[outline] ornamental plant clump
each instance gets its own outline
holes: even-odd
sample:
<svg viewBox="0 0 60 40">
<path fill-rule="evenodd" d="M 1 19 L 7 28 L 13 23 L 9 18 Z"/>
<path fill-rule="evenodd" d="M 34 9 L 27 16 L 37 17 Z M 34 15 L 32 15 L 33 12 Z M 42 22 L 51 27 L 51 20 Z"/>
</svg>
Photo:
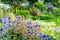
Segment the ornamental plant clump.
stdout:
<svg viewBox="0 0 60 40">
<path fill-rule="evenodd" d="M 0 29 L 1 32 L 0 32 L 1 34 L 0 35 L 3 35 L 1 37 L 5 36 L 4 37 L 8 35 L 10 35 L 12 38 L 11 39 L 14 39 L 15 37 L 19 36 L 18 39 L 20 38 L 20 36 L 24 37 L 24 35 L 26 35 L 28 39 L 27 40 L 30 40 L 31 39 L 32 40 L 35 35 L 35 37 L 37 40 L 40 40 L 40 39 L 43 40 L 43 39 L 47 39 L 48 40 L 48 39 L 51 39 L 49 36 L 49 35 L 46 34 L 43 34 L 42 32 L 40 32 L 40 30 L 39 30 L 41 26 L 40 24 L 37 24 L 37 22 L 33 23 L 32 21 L 34 20 L 26 20 L 24 25 L 24 21 L 23 21 L 22 16 L 17 16 L 16 19 L 14 22 L 11 22 L 11 18 L 9 16 L 6 16 L 1 20 L 2 21 L 2 23 L 4 25 L 4 28 L 2 28 Z M 21 38 L 21 40 L 23 39 Z M 2 34 L 2 33 L 4 33 Z M 14 36 L 14 35 L 16 35 Z M 7 33 L 7 34 L 6 33 Z M 6 35 L 5 34 L 6 34 Z M 23 36 L 22 35 L 23 35 Z"/>
<path fill-rule="evenodd" d="M 29 40 L 35 40 L 33 39 L 40 40 L 51 40 L 53 39 L 49 36 L 52 36 L 55 40 L 56 36 L 58 38 L 59 37 L 58 30 L 60 29 L 57 28 L 55 23 L 53 22 L 48 23 L 46 22 L 41 21 L 27 20 L 23 19 L 23 16 L 16 16 L 16 20 L 12 22 L 11 23 L 11 18 L 9 16 L 5 16 L 4 18 L 0 20 L 0 21 L 3 25 L 5 27 L 1 27 L 0 30 L 0 35 L 3 35 L 1 36 L 0 37 L 1 37 L 5 36 L 3 37 L 7 36 L 6 37 L 10 35 L 11 40 L 12 39 L 16 39 L 14 40 L 19 39 L 23 40 L 22 39 L 26 40 L 24 39 Z M 26 35 L 26 39 L 25 37 Z M 25 20 L 25 21 L 24 22 L 24 20 Z M 55 33 L 55 31 L 56 31 L 56 32 Z M 6 33 L 7 33 L 7 34 L 6 35 Z M 18 36 L 20 37 L 17 37 Z M 12 38 L 11 39 L 11 37 L 12 37 Z"/>
</svg>

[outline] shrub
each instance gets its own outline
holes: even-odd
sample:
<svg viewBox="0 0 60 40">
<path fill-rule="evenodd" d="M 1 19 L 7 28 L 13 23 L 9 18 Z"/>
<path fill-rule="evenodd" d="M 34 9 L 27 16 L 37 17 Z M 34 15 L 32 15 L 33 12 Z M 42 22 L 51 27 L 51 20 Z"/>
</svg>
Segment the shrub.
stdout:
<svg viewBox="0 0 60 40">
<path fill-rule="evenodd" d="M 40 20 L 45 20 L 52 19 L 52 17 L 48 15 L 43 16 L 42 14 L 40 17 Z"/>
<path fill-rule="evenodd" d="M 15 15 L 19 16 L 20 15 L 24 15 L 26 18 L 27 15 L 31 15 L 30 14 L 29 10 L 17 10 L 17 14 Z"/>
<path fill-rule="evenodd" d="M 37 16 L 32 16 L 33 21 L 34 20 L 38 20 L 40 18 Z"/>
<path fill-rule="evenodd" d="M 30 14 L 33 16 L 39 16 L 41 12 L 40 11 L 40 10 L 34 7 L 30 9 Z"/>
<path fill-rule="evenodd" d="M 54 15 L 56 16 L 60 16 L 60 8 L 55 8 L 54 11 Z"/>
<path fill-rule="evenodd" d="M 45 6 L 43 2 L 36 2 L 32 5 L 40 9 L 41 10 L 43 10 Z"/>
</svg>

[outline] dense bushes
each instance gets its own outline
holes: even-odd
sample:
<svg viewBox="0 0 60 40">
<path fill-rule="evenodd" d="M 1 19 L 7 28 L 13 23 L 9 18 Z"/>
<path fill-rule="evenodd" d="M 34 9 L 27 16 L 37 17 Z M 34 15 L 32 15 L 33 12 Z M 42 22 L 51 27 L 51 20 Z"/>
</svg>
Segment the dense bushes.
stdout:
<svg viewBox="0 0 60 40">
<path fill-rule="evenodd" d="M 36 2 L 32 5 L 38 8 L 42 11 L 44 8 L 45 7 L 44 2 L 40 1 L 42 2 Z"/>
<path fill-rule="evenodd" d="M 22 7 L 21 5 L 18 5 L 19 7 L 16 12 L 18 13 L 16 15 L 24 15 L 25 16 L 25 18 L 28 18 L 28 17 L 34 19 L 46 20 L 46 19 L 50 19 L 56 17 L 60 15 L 60 8 L 58 8 L 56 7 L 56 8 L 54 6 L 52 2 L 53 8 L 52 9 L 53 9 L 53 11 L 50 11 L 46 9 L 49 5 L 45 3 L 44 3 L 45 1 L 40 1 L 40 2 L 38 2 L 37 1 L 32 4 L 28 4 L 28 5 L 26 5 L 26 9 L 25 6 Z M 12 9 L 12 12 L 15 12 L 14 9 Z M 48 15 L 48 16 L 42 16 L 43 13 L 44 15 Z M 55 4 L 56 0 L 54 1 Z M 51 3 L 53 0 L 51 0 Z M 30 2 L 28 1 L 28 3 Z M 23 2 L 24 3 L 24 2 Z M 59 3 L 59 2 L 58 3 Z M 59 5 L 58 6 L 59 6 Z M 55 9 L 54 8 L 55 8 Z M 29 9 L 30 9 L 30 10 Z M 48 11 L 49 11 L 49 12 Z M 15 13 L 14 13 L 15 14 Z M 40 16 L 41 15 L 41 16 Z M 35 18 L 34 18 L 35 17 Z"/>
<path fill-rule="evenodd" d="M 54 9 L 55 15 L 60 15 L 60 8 L 56 8 Z"/>
<path fill-rule="evenodd" d="M 33 16 L 39 16 L 41 14 L 40 10 L 34 7 L 30 9 L 30 14 Z"/>
<path fill-rule="evenodd" d="M 25 18 L 26 16 L 31 14 L 30 13 L 28 10 L 17 10 L 17 14 L 15 15 L 24 15 Z"/>
<path fill-rule="evenodd" d="M 40 20 L 45 20 L 52 19 L 52 17 L 48 15 L 44 16 L 40 16 Z"/>
<path fill-rule="evenodd" d="M 44 3 L 46 0 L 43 1 L 43 0 L 39 2 L 38 2 L 35 0 L 33 1 L 36 1 L 32 4 L 25 5 L 27 6 L 25 8 L 24 4 L 22 7 L 22 3 L 23 4 L 27 2 L 29 3 L 31 2 L 24 0 L 26 1 L 22 0 L 25 2 L 21 2 L 20 5 L 18 5 L 16 10 L 12 7 L 11 11 L 15 13 L 14 14 L 19 16 L 20 15 L 24 15 L 26 19 L 27 17 L 28 19 L 28 17 L 33 19 L 38 19 L 42 20 L 49 19 L 59 16 L 60 16 L 60 8 L 56 7 L 53 6 L 53 12 L 52 11 L 48 12 L 46 8 L 47 8 L 48 4 Z M 59 2 L 60 0 L 57 2 L 55 1 L 57 0 L 53 1 L 55 0 L 48 0 L 48 3 L 54 1 L 52 4 L 53 5 L 53 3 L 56 3 L 60 4 Z M 49 16 L 42 16 L 42 14 L 47 15 Z M 32 1 L 33 0 L 31 0 L 31 1 Z M 55 4 L 55 5 L 56 5 L 57 4 Z M 59 6 L 59 5 L 58 4 L 58 6 Z M 55 9 L 54 10 L 54 8 L 55 8 Z M 29 9 L 30 9 L 30 10 L 29 11 Z M 51 14 L 51 15 L 50 16 L 50 14 Z M 40 15 L 41 15 L 41 16 L 40 17 Z M 35 17 L 36 18 L 34 18 L 34 17 Z"/>
</svg>

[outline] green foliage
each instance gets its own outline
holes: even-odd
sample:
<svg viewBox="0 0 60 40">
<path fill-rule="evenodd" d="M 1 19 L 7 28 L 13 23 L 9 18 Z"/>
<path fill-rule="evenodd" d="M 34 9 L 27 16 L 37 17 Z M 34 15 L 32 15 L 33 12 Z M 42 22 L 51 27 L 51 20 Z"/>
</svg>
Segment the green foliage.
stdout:
<svg viewBox="0 0 60 40">
<path fill-rule="evenodd" d="M 54 10 L 54 14 L 55 16 L 59 16 L 60 14 L 60 8 L 55 8 Z"/>
<path fill-rule="evenodd" d="M 48 20 L 43 20 L 46 22 L 53 22 L 54 21 L 57 25 L 58 27 L 60 25 L 60 21 L 58 20 L 60 20 L 60 16 L 59 16 L 56 18 Z"/>
<path fill-rule="evenodd" d="M 59 0 L 44 0 L 44 2 L 57 2 Z"/>
<path fill-rule="evenodd" d="M 1 22 L 0 24 L 0 28 L 4 28 L 4 26 Z"/>
<path fill-rule="evenodd" d="M 47 20 L 52 19 L 52 17 L 48 15 L 42 16 L 41 14 L 40 19 L 41 20 Z"/>
<path fill-rule="evenodd" d="M 24 15 L 26 18 L 26 16 L 31 14 L 30 13 L 28 10 L 17 10 L 17 14 L 15 15 Z"/>
<path fill-rule="evenodd" d="M 41 13 L 39 9 L 35 7 L 32 7 L 30 10 L 30 14 L 33 16 L 39 16 Z"/>
<path fill-rule="evenodd" d="M 41 10 L 43 10 L 45 6 L 44 3 L 45 2 L 36 2 L 32 5 L 40 9 Z"/>
<path fill-rule="evenodd" d="M 59 8 L 60 6 L 60 0 L 58 0 Z"/>
<path fill-rule="evenodd" d="M 39 20 L 41 18 L 37 16 L 32 16 L 32 19 L 35 20 Z"/>
<path fill-rule="evenodd" d="M 11 7 L 11 12 L 15 12 L 16 11 L 12 8 Z"/>
<path fill-rule="evenodd" d="M 44 2 L 51 2 L 53 0 L 44 0 Z"/>
<path fill-rule="evenodd" d="M 30 4 L 32 4 L 38 1 L 39 0 L 26 0 L 30 2 Z"/>
<path fill-rule="evenodd" d="M 60 0 L 44 0 L 45 3 L 47 3 L 51 2 L 54 6 L 58 7 L 58 1 Z"/>
<path fill-rule="evenodd" d="M 7 4 L 13 4 L 18 3 L 22 0 L 0 0 L 3 2 Z"/>
<path fill-rule="evenodd" d="M 19 0 L 22 2 L 28 1 L 26 0 Z"/>
</svg>

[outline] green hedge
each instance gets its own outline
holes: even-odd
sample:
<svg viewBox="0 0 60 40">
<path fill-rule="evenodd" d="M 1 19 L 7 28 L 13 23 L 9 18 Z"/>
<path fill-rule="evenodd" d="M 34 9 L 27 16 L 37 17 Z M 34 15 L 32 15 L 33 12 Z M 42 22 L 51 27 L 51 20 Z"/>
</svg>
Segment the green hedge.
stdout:
<svg viewBox="0 0 60 40">
<path fill-rule="evenodd" d="M 29 10 L 17 10 L 17 14 L 15 15 L 19 16 L 20 15 L 24 15 L 26 18 L 27 15 L 31 15 L 30 14 Z"/>
<path fill-rule="evenodd" d="M 36 2 L 32 5 L 38 8 L 39 8 L 42 12 L 44 8 L 45 10 L 45 6 L 44 2 Z"/>
</svg>

